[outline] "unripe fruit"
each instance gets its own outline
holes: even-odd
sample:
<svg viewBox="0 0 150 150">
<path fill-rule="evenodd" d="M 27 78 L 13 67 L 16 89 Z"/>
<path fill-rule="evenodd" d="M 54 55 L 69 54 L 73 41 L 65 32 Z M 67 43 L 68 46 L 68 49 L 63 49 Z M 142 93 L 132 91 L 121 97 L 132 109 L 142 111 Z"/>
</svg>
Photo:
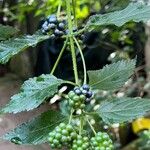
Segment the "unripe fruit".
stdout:
<svg viewBox="0 0 150 150">
<path fill-rule="evenodd" d="M 90 145 L 90 143 L 88 137 L 83 137 L 80 135 L 76 136 L 78 137 L 73 141 L 73 144 L 71 150 L 91 150 Z"/>
<path fill-rule="evenodd" d="M 49 135 L 48 140 L 51 146 L 51 148 L 56 148 L 58 149 L 63 147 L 61 146 L 69 146 L 71 141 L 75 139 L 77 137 L 77 133 L 75 132 L 73 128 L 70 124 L 60 123 L 60 125 L 55 128 L 54 131 L 50 132 Z"/>
<path fill-rule="evenodd" d="M 91 150 L 113 150 L 114 148 L 112 141 L 107 133 L 102 132 L 98 132 L 95 136 L 96 137 L 92 137 L 90 141 L 91 141 L 91 146 L 92 146 Z"/>
</svg>

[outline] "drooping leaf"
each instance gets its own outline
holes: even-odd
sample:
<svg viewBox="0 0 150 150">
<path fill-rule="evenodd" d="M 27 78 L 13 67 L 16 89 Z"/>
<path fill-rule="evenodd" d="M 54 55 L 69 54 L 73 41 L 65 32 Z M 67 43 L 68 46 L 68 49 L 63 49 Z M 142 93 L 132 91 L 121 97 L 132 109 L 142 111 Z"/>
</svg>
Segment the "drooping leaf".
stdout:
<svg viewBox="0 0 150 150">
<path fill-rule="evenodd" d="M 24 83 L 21 88 L 21 92 L 20 93 L 13 96 L 12 96 L 10 101 L 5 107 L 1 109 L 1 113 L 16 113 L 27 110 L 28 111 L 33 109 L 37 107 L 46 99 L 52 96 L 57 92 L 58 88 L 58 86 L 65 82 L 64 81 L 56 78 L 55 76 L 49 75 L 40 75 L 42 76 L 32 78 L 24 82 Z"/>
<path fill-rule="evenodd" d="M 87 23 L 86 27 L 91 30 L 93 29 L 97 29 L 98 28 L 102 25 L 109 25 L 113 24 L 117 26 L 121 26 L 126 23 L 130 21 L 138 22 L 142 21 L 145 22 L 149 20 L 150 18 L 150 6 L 141 4 L 142 3 L 130 3 L 126 8 L 122 10 L 109 13 L 101 15 L 102 14 L 91 16 L 88 22 Z"/>
<path fill-rule="evenodd" d="M 89 82 L 91 86 L 93 89 L 108 90 L 114 90 L 118 89 L 122 86 L 124 85 L 124 84 L 133 73 L 135 66 L 135 60 L 131 60 L 127 61 L 128 60 L 124 60 L 122 61 L 118 61 L 117 63 L 109 64 L 111 65 L 106 65 L 103 69 L 94 71 L 88 71 L 89 78 Z"/>
<path fill-rule="evenodd" d="M 121 123 L 129 121 L 133 121 L 132 120 L 142 116 L 146 114 L 149 110 L 150 112 L 150 99 L 132 98 L 116 98 L 112 100 L 109 100 L 102 102 L 98 110 L 97 111 L 100 117 L 102 117 L 103 121 L 109 124 L 114 123 Z"/>
<path fill-rule="evenodd" d="M 69 116 L 71 111 L 71 109 L 68 104 L 67 101 L 68 100 L 64 100 L 59 103 L 59 107 L 61 112 L 64 116 Z"/>
<path fill-rule="evenodd" d="M 49 38 L 49 36 L 45 35 L 38 34 L 40 33 L 38 31 L 36 34 L 32 35 L 25 35 L 18 38 L 12 39 L 2 42 L 0 42 L 0 63 L 4 64 L 8 62 L 10 58 L 22 51 L 26 49 L 27 48 L 32 46 L 33 47 L 40 42 Z"/>
<path fill-rule="evenodd" d="M 20 125 L 13 130 L 9 132 L 2 137 L 5 140 L 7 140 L 12 142 L 16 144 L 25 144 L 23 145 L 35 144 L 33 145 L 45 143 L 47 140 L 48 134 L 57 126 L 62 122 L 66 122 L 67 120 L 66 116 L 64 116 L 58 112 L 56 111 L 50 110 L 48 111 L 43 113 L 39 116 L 27 122 Z"/>
<path fill-rule="evenodd" d="M 0 25 L 0 41 L 5 40 L 11 37 L 19 31 L 17 29 L 10 26 L 5 26 L 1 24 Z"/>
</svg>

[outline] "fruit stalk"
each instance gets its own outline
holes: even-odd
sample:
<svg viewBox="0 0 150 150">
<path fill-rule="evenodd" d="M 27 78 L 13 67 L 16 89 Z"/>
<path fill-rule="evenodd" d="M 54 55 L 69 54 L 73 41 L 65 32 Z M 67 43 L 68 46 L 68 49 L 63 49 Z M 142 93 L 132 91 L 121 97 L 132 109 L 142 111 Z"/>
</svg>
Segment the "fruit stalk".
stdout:
<svg viewBox="0 0 150 150">
<path fill-rule="evenodd" d="M 73 67 L 75 79 L 76 84 L 78 84 L 79 83 L 78 78 L 77 62 L 76 59 L 76 53 L 73 39 L 74 35 L 73 34 L 73 28 L 71 16 L 71 1 L 70 0 L 66 0 L 67 15 L 68 22 L 69 36 L 70 45 L 72 57 Z"/>
</svg>

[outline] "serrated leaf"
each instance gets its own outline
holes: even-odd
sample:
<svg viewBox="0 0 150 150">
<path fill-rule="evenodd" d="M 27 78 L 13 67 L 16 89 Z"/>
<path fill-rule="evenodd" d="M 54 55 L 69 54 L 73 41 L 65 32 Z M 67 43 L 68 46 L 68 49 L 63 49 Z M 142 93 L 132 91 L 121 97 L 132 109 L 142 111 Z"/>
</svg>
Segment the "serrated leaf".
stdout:
<svg viewBox="0 0 150 150">
<path fill-rule="evenodd" d="M 17 33 L 19 31 L 17 29 L 10 26 L 5 26 L 1 24 L 0 25 L 0 41 L 5 40 L 11 37 Z"/>
<path fill-rule="evenodd" d="M 31 35 L 25 35 L 18 38 L 12 39 L 2 42 L 0 42 L 0 63 L 4 64 L 8 62 L 10 58 L 22 51 L 32 46 L 33 47 L 35 46 L 40 42 L 49 38 L 49 36 L 47 35 L 42 35 L 38 33 L 40 32 L 35 33 L 37 34 Z"/>
<path fill-rule="evenodd" d="M 89 82 L 90 86 L 94 89 L 107 90 L 116 90 L 123 86 L 124 84 L 133 73 L 135 66 L 136 61 L 135 60 L 131 60 L 127 61 L 127 60 L 125 61 L 119 61 L 116 63 L 112 63 L 114 64 L 107 65 L 100 70 L 92 71 L 88 71 L 89 78 Z"/>
<path fill-rule="evenodd" d="M 113 24 L 117 26 L 121 26 L 126 23 L 130 21 L 138 22 L 142 21 L 145 22 L 149 20 L 150 18 L 150 6 L 141 4 L 142 3 L 130 3 L 126 8 L 122 10 L 109 13 L 101 15 L 102 14 L 91 16 L 88 22 L 87 23 L 86 27 L 91 30 L 93 29 L 97 29 L 98 28 L 102 25 L 109 25 Z"/>
<path fill-rule="evenodd" d="M 27 122 L 20 125 L 13 130 L 9 132 L 5 135 L 2 137 L 5 141 L 6 140 L 16 143 L 14 144 L 24 144 L 26 145 L 33 144 L 33 145 L 45 143 L 47 140 L 48 134 L 57 126 L 62 122 L 66 122 L 67 118 L 58 112 L 56 111 L 50 110 L 48 111 L 43 113 L 39 116 Z"/>
<path fill-rule="evenodd" d="M 37 107 L 46 99 L 52 96 L 57 92 L 59 84 L 60 85 L 65 82 L 64 81 L 56 78 L 55 76 L 49 75 L 42 75 L 38 77 L 30 78 L 29 80 L 25 81 L 21 88 L 21 92 L 20 93 L 13 96 L 11 98 L 10 102 L 3 108 L 2 108 L 0 112 L 3 113 L 16 113 L 27 110 L 28 111 L 33 109 Z"/>
<path fill-rule="evenodd" d="M 132 120 L 142 116 L 146 114 L 149 110 L 150 112 L 150 99 L 132 98 L 115 98 L 115 99 L 102 102 L 98 110 L 97 111 L 100 117 L 102 117 L 103 121 L 109 124 L 116 123 L 121 123 L 129 121 L 133 121 Z"/>
</svg>

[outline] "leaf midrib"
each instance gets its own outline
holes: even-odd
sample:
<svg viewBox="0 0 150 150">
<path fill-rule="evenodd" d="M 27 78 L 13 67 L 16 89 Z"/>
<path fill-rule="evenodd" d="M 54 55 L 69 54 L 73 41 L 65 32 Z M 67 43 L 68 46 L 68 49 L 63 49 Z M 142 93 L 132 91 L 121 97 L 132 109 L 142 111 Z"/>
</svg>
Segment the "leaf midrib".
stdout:
<svg viewBox="0 0 150 150">
<path fill-rule="evenodd" d="M 112 77 L 114 75 L 122 71 L 130 70 L 131 68 L 127 69 L 120 70 L 114 73 L 109 76 L 108 75 L 105 79 L 104 77 L 103 80 L 99 81 L 97 83 L 90 85 L 92 86 L 96 86 L 96 85 L 101 83 L 102 82 L 103 82 L 108 79 Z"/>
</svg>

